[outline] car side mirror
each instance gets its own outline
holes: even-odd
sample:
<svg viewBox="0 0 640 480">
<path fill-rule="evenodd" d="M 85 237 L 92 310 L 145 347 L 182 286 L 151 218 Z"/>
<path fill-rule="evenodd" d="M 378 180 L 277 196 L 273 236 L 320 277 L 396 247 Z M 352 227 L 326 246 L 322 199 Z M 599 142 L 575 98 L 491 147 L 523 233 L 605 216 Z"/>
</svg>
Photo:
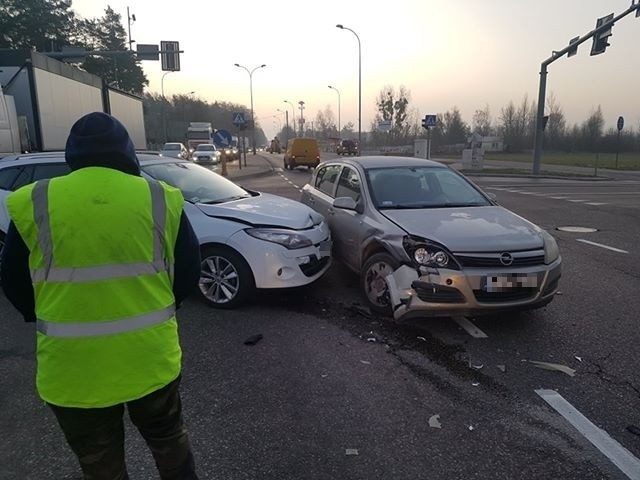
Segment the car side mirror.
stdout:
<svg viewBox="0 0 640 480">
<path fill-rule="evenodd" d="M 349 197 L 337 197 L 333 202 L 333 207 L 342 209 L 355 211 L 360 214 L 364 213 L 364 208 L 361 202 L 356 202 L 353 198 Z"/>
</svg>

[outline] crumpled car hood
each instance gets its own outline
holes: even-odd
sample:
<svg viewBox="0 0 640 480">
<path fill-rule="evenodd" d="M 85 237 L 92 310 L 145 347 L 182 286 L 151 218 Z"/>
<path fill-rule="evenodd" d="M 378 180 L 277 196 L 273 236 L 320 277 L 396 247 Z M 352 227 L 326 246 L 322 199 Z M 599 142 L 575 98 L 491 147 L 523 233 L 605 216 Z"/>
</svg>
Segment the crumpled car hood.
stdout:
<svg viewBox="0 0 640 480">
<path fill-rule="evenodd" d="M 282 197 L 261 192 L 258 196 L 223 203 L 210 205 L 197 203 L 197 207 L 204 213 L 209 216 L 239 221 L 254 226 L 264 226 L 281 227 L 299 230 L 309 228 L 322 222 L 324 217 L 302 203 Z"/>
<path fill-rule="evenodd" d="M 540 228 L 530 222 L 502 207 L 496 206 L 479 207 L 449 208 L 404 210 L 381 210 L 381 213 L 410 234 L 435 241 L 443 245 L 453 252 L 489 252 L 522 250 L 543 248 L 544 243 L 540 233 Z"/>
</svg>

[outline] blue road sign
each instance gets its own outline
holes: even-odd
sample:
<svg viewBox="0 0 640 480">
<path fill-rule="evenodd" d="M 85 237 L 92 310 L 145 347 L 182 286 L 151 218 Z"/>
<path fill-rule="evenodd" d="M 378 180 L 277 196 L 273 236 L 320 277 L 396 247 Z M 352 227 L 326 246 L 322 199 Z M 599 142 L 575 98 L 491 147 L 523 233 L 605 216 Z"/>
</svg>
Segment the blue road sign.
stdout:
<svg viewBox="0 0 640 480">
<path fill-rule="evenodd" d="M 225 130 L 219 129 L 214 133 L 213 138 L 214 144 L 219 147 L 226 147 L 230 145 L 232 141 L 232 137 L 231 133 Z"/>
<path fill-rule="evenodd" d="M 239 127 L 245 124 L 246 122 L 245 116 L 244 112 L 234 112 L 232 115 L 232 122 L 235 126 Z"/>
<path fill-rule="evenodd" d="M 435 115 L 425 115 L 424 119 L 422 121 L 422 126 L 425 128 L 436 126 L 437 122 L 437 116 Z"/>
</svg>

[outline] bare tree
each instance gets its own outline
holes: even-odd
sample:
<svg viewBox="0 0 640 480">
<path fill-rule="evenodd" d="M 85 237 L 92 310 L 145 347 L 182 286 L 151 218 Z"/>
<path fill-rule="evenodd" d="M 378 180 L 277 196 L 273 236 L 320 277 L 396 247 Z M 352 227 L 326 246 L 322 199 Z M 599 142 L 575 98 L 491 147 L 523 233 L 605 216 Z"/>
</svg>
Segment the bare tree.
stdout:
<svg viewBox="0 0 640 480">
<path fill-rule="evenodd" d="M 493 133 L 491 116 L 489 106 L 487 103 L 482 109 L 477 109 L 473 115 L 472 124 L 472 131 L 479 134 L 483 136 L 488 136 Z"/>
</svg>

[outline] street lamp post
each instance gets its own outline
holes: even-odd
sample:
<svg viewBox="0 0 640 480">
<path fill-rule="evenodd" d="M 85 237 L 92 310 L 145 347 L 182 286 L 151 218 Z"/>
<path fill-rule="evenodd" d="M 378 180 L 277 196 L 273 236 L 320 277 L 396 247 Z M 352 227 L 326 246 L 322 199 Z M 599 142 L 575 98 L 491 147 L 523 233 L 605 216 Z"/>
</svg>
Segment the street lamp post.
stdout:
<svg viewBox="0 0 640 480">
<path fill-rule="evenodd" d="M 254 116 L 253 98 L 252 77 L 253 73 L 258 69 L 266 67 L 266 64 L 263 64 L 254 68 L 250 70 L 246 67 L 235 62 L 234 66 L 244 69 L 249 74 L 250 84 L 250 91 L 251 113 L 252 139 L 252 150 L 254 155 L 256 155 L 255 127 Z"/>
<path fill-rule="evenodd" d="M 340 92 L 337 88 L 330 85 L 327 87 L 336 91 L 338 95 L 338 137 L 342 136 L 341 135 L 341 129 L 340 108 Z"/>
<path fill-rule="evenodd" d="M 284 102 L 291 106 L 292 110 L 291 111 L 291 120 L 294 127 L 292 130 L 293 130 L 293 134 L 295 138 L 295 106 L 290 101 L 286 100 L 284 100 Z"/>
<path fill-rule="evenodd" d="M 358 152 L 360 152 L 362 148 L 361 135 L 361 108 L 362 104 L 361 73 L 361 44 L 360 39 L 356 32 L 349 28 L 345 27 L 341 24 L 337 24 L 336 27 L 340 29 L 348 30 L 354 34 L 357 39 L 358 43 L 358 89 L 359 93 L 358 108 L 359 111 L 358 116 L 358 139 L 359 145 Z"/>
<path fill-rule="evenodd" d="M 187 131 L 186 111 L 186 103 L 183 99 L 182 105 L 183 121 L 183 122 L 185 125 L 185 131 Z M 195 93 L 195 91 L 193 91 L 186 93 L 184 96 L 188 98 L 189 97 Z"/>
<path fill-rule="evenodd" d="M 300 136 L 303 137 L 303 128 L 304 122 L 303 111 L 305 107 L 304 106 L 305 102 L 303 101 L 299 101 L 298 104 L 299 104 L 300 114 Z"/>
<path fill-rule="evenodd" d="M 165 109 L 166 107 L 166 100 L 164 92 L 164 77 L 173 71 L 167 71 L 162 75 L 161 80 L 161 84 L 162 106 L 162 116 L 163 138 L 165 144 L 167 141 L 167 136 L 166 115 Z"/>
</svg>

